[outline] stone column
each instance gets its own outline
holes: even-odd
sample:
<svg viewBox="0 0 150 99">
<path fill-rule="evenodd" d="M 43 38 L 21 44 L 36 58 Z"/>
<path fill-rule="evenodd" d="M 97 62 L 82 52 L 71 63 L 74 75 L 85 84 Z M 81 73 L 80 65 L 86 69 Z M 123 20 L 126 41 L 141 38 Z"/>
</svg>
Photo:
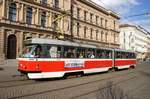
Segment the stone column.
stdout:
<svg viewBox="0 0 150 99">
<path fill-rule="evenodd" d="M 2 0 L 4 1 L 0 1 L 2 2 L 1 9 L 1 14 L 0 18 L 5 19 L 7 18 L 7 1 L 6 0 Z"/>
<path fill-rule="evenodd" d="M 63 1 L 65 0 L 59 0 L 59 8 L 63 9 Z"/>
<path fill-rule="evenodd" d="M 52 0 L 47 0 L 47 2 L 51 7 L 52 5 Z"/>
<path fill-rule="evenodd" d="M 60 17 L 59 26 L 60 32 L 63 34 L 64 29 L 63 24 L 64 17 L 62 17 L 61 19 Z M 66 25 L 67 25 L 67 24 L 66 23 Z"/>
<path fill-rule="evenodd" d="M 10 2 L 8 0 L 6 3 L 6 10 L 7 8 L 6 13 L 6 19 L 9 19 L 9 10 Z"/>
<path fill-rule="evenodd" d="M 19 21 L 20 17 L 20 9 L 21 7 L 19 3 L 16 3 L 16 21 Z"/>
<path fill-rule="evenodd" d="M 34 18 L 34 24 L 36 25 L 40 25 L 40 10 L 38 9 L 34 9 L 34 15 L 35 13 Z"/>
<path fill-rule="evenodd" d="M 18 57 L 22 51 L 23 47 L 23 34 L 22 30 L 19 34 L 19 36 L 18 43 L 19 41 L 18 45 L 19 43 L 18 48 Z"/>
<path fill-rule="evenodd" d="M 26 22 L 25 21 L 25 9 L 24 4 L 21 4 L 20 7 L 21 7 L 20 10 L 20 16 L 19 21 L 22 23 Z"/>
<path fill-rule="evenodd" d="M 3 64 L 4 62 L 5 57 L 4 56 L 4 38 L 5 40 L 4 35 L 5 31 L 6 30 L 2 29 L 0 31 L 0 64 Z"/>
<path fill-rule="evenodd" d="M 50 25 L 51 21 L 51 17 L 50 12 L 47 12 L 46 15 L 46 27 L 49 27 L 47 28 L 51 27 L 51 23 Z"/>
<path fill-rule="evenodd" d="M 32 24 L 35 24 L 35 18 L 37 9 L 35 8 L 33 8 L 32 20 Z"/>
<path fill-rule="evenodd" d="M 38 3 L 40 3 L 40 0 L 37 0 Z"/>
</svg>

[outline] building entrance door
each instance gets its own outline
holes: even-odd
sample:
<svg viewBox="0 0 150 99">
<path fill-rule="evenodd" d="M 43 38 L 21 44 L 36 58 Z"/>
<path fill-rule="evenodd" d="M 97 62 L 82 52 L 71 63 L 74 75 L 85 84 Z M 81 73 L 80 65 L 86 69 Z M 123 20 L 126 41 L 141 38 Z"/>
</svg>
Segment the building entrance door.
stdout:
<svg viewBox="0 0 150 99">
<path fill-rule="evenodd" d="M 16 59 L 16 40 L 17 42 L 16 37 L 15 35 L 11 35 L 9 36 L 8 36 L 7 49 L 7 59 Z"/>
</svg>

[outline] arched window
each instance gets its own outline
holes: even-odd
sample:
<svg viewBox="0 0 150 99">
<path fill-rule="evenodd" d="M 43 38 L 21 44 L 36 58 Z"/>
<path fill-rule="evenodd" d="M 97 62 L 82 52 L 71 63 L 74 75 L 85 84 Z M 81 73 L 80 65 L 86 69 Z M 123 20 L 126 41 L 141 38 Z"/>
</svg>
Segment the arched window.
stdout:
<svg viewBox="0 0 150 99">
<path fill-rule="evenodd" d="M 15 3 L 11 3 L 9 7 L 9 20 L 12 21 L 16 21 L 16 4 Z"/>
<path fill-rule="evenodd" d="M 27 24 L 32 24 L 32 9 L 33 8 L 29 7 L 27 8 L 26 21 Z"/>
</svg>

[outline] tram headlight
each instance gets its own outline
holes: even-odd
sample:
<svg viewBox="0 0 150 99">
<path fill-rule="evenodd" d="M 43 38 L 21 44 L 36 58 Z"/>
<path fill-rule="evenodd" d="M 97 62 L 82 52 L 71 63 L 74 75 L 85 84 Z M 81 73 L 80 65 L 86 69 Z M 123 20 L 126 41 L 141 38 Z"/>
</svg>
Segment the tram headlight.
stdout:
<svg viewBox="0 0 150 99">
<path fill-rule="evenodd" d="M 20 64 L 20 68 L 21 67 L 24 65 Z"/>
<path fill-rule="evenodd" d="M 38 64 L 35 68 L 38 70 L 39 70 L 39 66 Z"/>
</svg>

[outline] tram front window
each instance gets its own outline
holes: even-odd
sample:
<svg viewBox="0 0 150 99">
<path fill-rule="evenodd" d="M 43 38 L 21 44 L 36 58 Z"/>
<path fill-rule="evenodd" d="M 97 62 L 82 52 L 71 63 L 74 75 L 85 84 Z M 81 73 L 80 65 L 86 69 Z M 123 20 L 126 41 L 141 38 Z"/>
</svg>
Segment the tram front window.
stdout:
<svg viewBox="0 0 150 99">
<path fill-rule="evenodd" d="M 30 45 L 32 46 L 27 46 L 23 49 L 23 53 L 22 53 L 21 57 L 26 58 L 32 58 L 35 56 L 34 53 L 35 55 L 34 51 L 36 47 L 35 45 Z"/>
</svg>

